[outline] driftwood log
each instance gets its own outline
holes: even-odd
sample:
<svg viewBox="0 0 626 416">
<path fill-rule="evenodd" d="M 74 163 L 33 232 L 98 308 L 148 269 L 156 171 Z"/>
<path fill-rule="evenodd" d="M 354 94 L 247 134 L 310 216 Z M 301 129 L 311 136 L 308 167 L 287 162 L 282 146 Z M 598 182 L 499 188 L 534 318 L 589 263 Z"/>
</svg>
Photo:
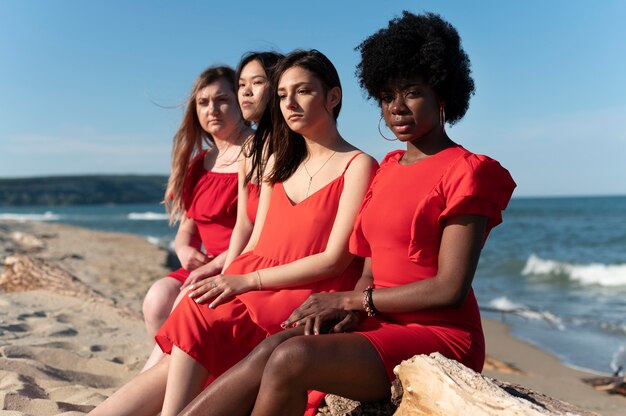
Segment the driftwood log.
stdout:
<svg viewBox="0 0 626 416">
<path fill-rule="evenodd" d="M 0 289 L 7 293 L 37 290 L 44 290 L 67 296 L 82 298 L 88 303 L 106 304 L 115 308 L 122 316 L 139 317 L 137 313 L 129 308 L 119 305 L 113 300 L 92 289 L 75 276 L 58 266 L 42 259 L 23 255 L 12 255 L 5 259 L 2 272 L 0 276 Z"/>
<path fill-rule="evenodd" d="M 456 361 L 450 360 L 437 353 L 429 355 L 416 356 L 396 367 L 394 371 L 400 380 L 404 390 L 403 398 L 395 414 L 396 416 L 421 415 L 443 416 L 466 415 L 494 416 L 498 415 L 575 415 L 588 416 L 594 414 L 569 404 L 512 384 L 497 382 L 471 370 Z"/>
<path fill-rule="evenodd" d="M 598 416 L 595 414 L 578 408 L 570 404 L 554 399 L 521 386 L 491 379 L 475 372 L 455 361 L 448 359 L 437 353 L 429 355 L 419 355 L 403 362 L 393 370 L 398 377 L 392 386 L 392 396 L 390 401 L 371 403 L 362 403 L 331 395 L 326 395 L 326 405 L 318 411 L 318 416 L 419 416 L 423 415 L 440 416 L 522 416 L 550 415 L 555 416 Z"/>
</svg>

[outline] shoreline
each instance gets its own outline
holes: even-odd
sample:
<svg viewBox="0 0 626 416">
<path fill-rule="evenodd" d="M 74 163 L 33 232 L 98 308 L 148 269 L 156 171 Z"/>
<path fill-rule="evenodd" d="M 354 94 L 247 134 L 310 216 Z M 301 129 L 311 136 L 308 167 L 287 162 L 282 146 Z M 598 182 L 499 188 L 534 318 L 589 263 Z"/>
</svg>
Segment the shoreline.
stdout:
<svg viewBox="0 0 626 416">
<path fill-rule="evenodd" d="M 0 409 L 12 415 L 84 414 L 139 371 L 153 344 L 147 336 L 140 316 L 142 299 L 150 284 L 167 273 L 167 251 L 136 235 L 95 231 L 59 223 L 0 221 L 0 253 L 3 263 L 6 257 L 20 253 L 43 259 L 58 266 L 79 278 L 82 283 L 102 295 L 102 302 L 79 295 L 69 296 L 42 290 L 7 293 L 0 290 Z M 590 371 L 568 367 L 552 355 L 510 334 L 508 324 L 483 317 L 488 359 L 483 375 L 520 385 L 602 415 L 613 416 L 624 414 L 626 398 L 595 390 L 582 380 L 599 375 Z M 124 315 L 123 307 L 135 311 L 135 316 Z M 105 303 L 112 298 L 119 306 Z"/>
</svg>

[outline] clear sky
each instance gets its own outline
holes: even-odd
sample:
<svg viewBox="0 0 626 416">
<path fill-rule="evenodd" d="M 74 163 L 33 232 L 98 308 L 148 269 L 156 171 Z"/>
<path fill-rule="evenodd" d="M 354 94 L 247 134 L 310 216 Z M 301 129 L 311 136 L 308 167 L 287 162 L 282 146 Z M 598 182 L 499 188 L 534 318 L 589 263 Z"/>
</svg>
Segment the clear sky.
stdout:
<svg viewBox="0 0 626 416">
<path fill-rule="evenodd" d="M 453 139 L 472 151 L 491 155 L 509 169 L 518 183 L 517 196 L 604 195 L 626 195 L 626 0 L 426 1 L 243 1 L 166 1 L 0 0 L 0 177 L 107 173 L 168 174 L 171 139 L 183 113 L 179 105 L 185 98 L 195 77 L 207 66 L 223 63 L 235 66 L 244 51 L 274 49 L 285 53 L 295 48 L 317 48 L 336 64 L 344 86 L 344 99 L 339 128 L 345 138 L 379 159 L 399 145 L 381 140 L 376 128 L 380 114 L 375 102 L 367 101 L 353 76 L 358 57 L 354 47 L 405 9 L 415 12 L 430 11 L 440 14 L 458 29 L 471 62 L 477 90 L 465 119 L 447 130 Z"/>
</svg>

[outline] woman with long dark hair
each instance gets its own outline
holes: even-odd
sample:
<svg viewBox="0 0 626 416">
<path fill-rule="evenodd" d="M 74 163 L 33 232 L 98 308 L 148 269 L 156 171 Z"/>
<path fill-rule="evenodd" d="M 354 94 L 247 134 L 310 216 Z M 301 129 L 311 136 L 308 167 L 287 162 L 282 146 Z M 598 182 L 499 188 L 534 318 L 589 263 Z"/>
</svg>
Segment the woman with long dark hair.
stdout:
<svg viewBox="0 0 626 416">
<path fill-rule="evenodd" d="M 228 267 L 235 258 L 244 251 L 251 235 L 257 212 L 263 172 L 267 159 L 271 153 L 270 143 L 272 106 L 268 106 L 271 93 L 271 77 L 276 64 L 284 56 L 276 52 L 249 52 L 242 57 L 236 72 L 238 98 L 244 119 L 256 125 L 255 135 L 244 145 L 243 151 L 238 162 L 238 191 L 237 220 L 232 233 L 224 268 Z"/>
</svg>

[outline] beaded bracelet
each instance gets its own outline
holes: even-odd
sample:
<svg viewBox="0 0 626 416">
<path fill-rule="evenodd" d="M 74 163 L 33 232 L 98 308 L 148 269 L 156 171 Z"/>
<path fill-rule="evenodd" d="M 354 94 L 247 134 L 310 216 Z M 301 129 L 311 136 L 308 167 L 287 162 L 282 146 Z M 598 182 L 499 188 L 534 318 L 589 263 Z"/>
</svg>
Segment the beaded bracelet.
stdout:
<svg viewBox="0 0 626 416">
<path fill-rule="evenodd" d="M 374 288 L 372 286 L 368 286 L 365 290 L 363 290 L 364 297 L 363 298 L 363 307 L 367 313 L 368 316 L 371 317 L 375 316 L 378 312 L 375 307 L 373 301 L 372 297 L 372 293 Z"/>
</svg>

